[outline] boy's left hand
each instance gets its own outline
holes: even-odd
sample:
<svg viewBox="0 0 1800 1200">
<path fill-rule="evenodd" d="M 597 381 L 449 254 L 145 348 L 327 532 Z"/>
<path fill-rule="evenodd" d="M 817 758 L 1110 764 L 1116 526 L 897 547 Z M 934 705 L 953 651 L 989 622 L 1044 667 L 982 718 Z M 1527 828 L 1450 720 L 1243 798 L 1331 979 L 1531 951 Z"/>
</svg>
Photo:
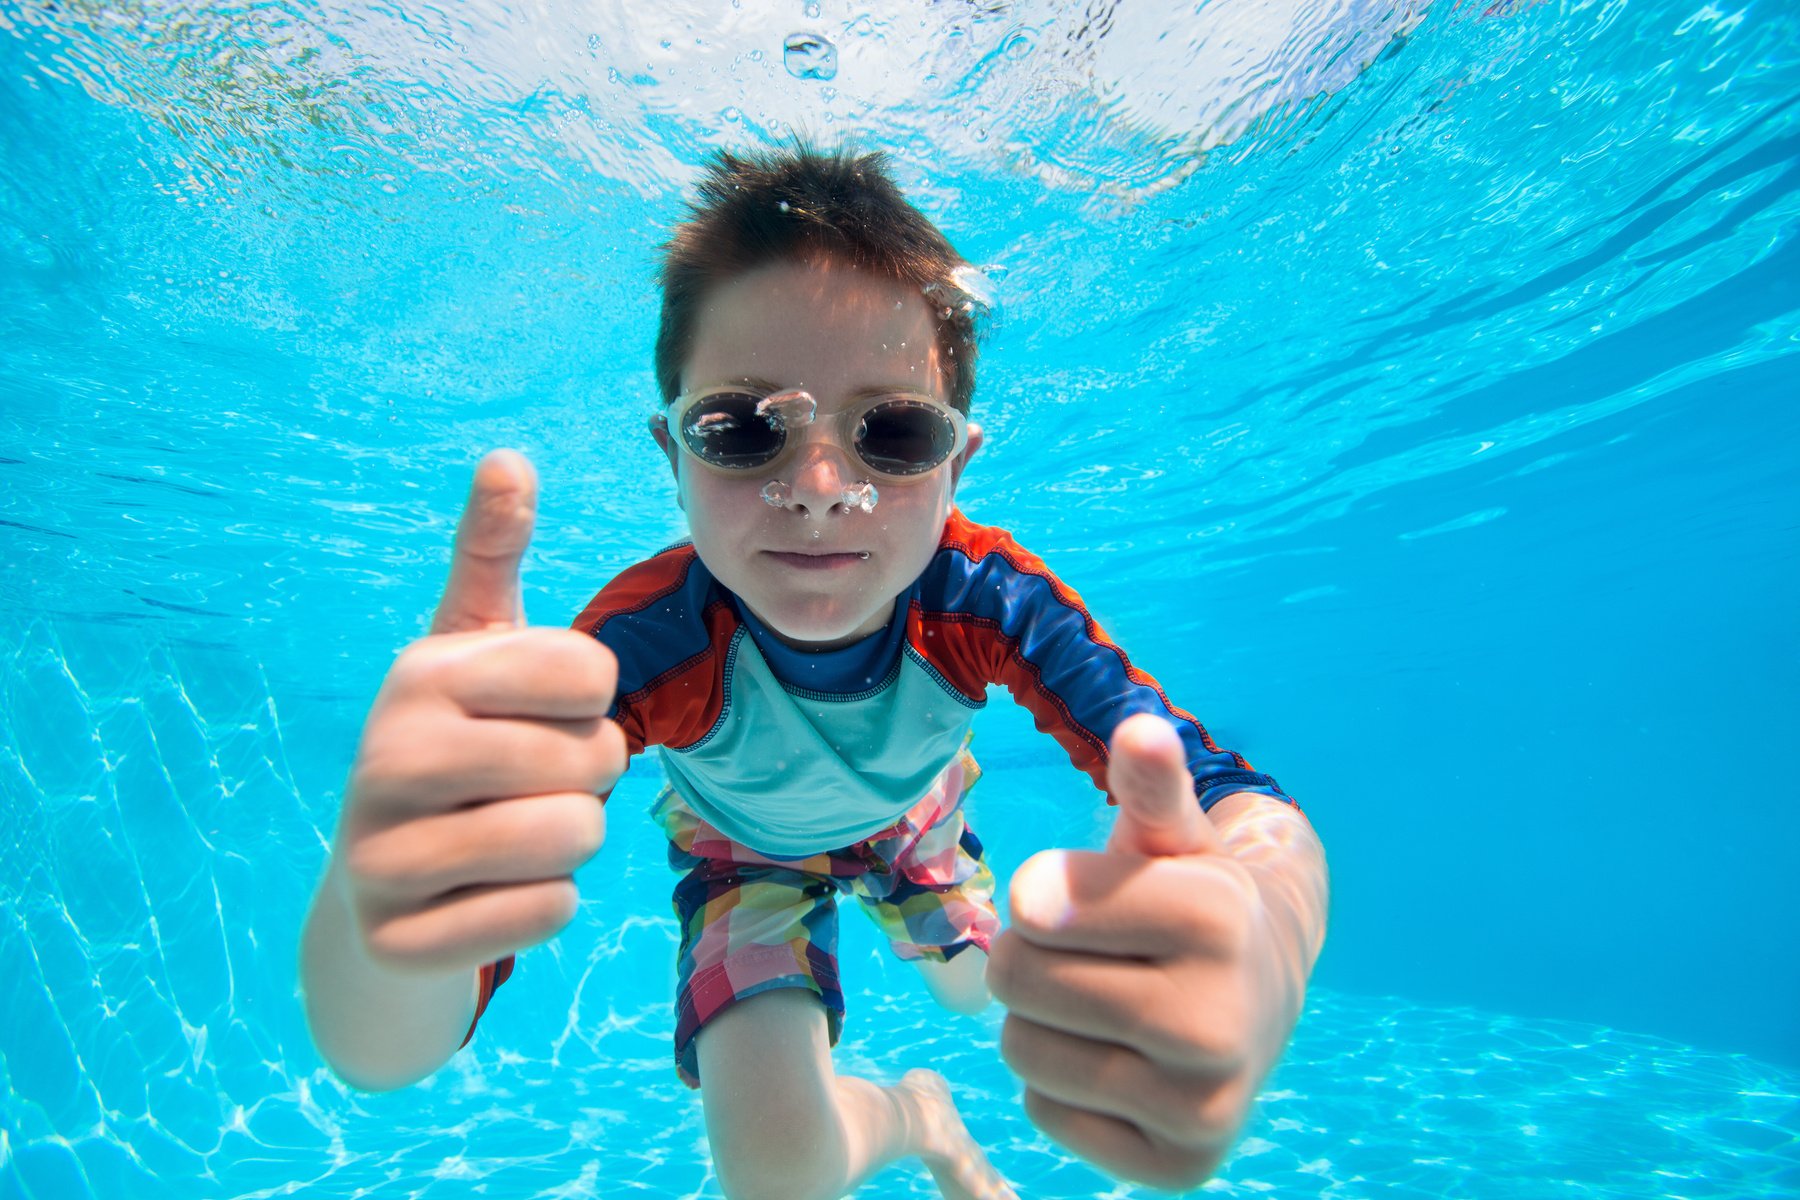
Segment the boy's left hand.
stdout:
<svg viewBox="0 0 1800 1200">
<path fill-rule="evenodd" d="M 1306 971 L 1294 972 L 1296 931 L 1271 912 L 1254 871 L 1234 856 L 1196 800 L 1181 741 L 1168 722 L 1141 714 L 1121 724 L 1113 737 L 1107 783 L 1120 811 L 1105 852 L 1051 851 L 1035 855 L 1016 871 L 1011 888 L 1012 925 L 994 940 L 987 974 L 993 994 L 1010 1010 L 1003 1029 L 1001 1055 L 1024 1082 L 1026 1114 L 1046 1134 L 1115 1176 L 1177 1189 L 1198 1185 L 1215 1171 L 1242 1125 L 1258 1086 L 1281 1052 L 1300 1010 Z"/>
</svg>

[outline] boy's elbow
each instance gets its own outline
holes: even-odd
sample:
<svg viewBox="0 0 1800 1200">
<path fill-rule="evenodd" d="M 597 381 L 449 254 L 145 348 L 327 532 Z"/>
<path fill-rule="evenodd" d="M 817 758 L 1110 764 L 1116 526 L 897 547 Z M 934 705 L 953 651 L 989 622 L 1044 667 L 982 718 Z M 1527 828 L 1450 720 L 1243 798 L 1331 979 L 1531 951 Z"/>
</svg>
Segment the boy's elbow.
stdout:
<svg viewBox="0 0 1800 1200">
<path fill-rule="evenodd" d="M 374 1028 L 365 1015 L 359 1021 L 336 1005 L 316 1005 L 309 994 L 306 1013 L 313 1044 L 325 1066 L 348 1088 L 367 1093 L 393 1092 L 412 1086 L 438 1071 L 455 1052 L 456 1046 L 444 1047 L 394 1035 L 394 1030 Z"/>
<path fill-rule="evenodd" d="M 399 1091 L 414 1085 L 433 1074 L 437 1068 L 406 1070 L 385 1069 L 364 1064 L 352 1064 L 325 1057 L 326 1065 L 341 1082 L 351 1089 L 367 1093 L 383 1093 Z"/>
</svg>

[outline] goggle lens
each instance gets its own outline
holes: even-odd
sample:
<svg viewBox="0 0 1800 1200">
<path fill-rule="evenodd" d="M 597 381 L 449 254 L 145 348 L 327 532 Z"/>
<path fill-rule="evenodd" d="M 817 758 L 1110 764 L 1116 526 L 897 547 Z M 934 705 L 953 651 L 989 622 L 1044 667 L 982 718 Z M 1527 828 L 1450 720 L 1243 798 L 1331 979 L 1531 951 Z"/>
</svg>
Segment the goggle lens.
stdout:
<svg viewBox="0 0 1800 1200">
<path fill-rule="evenodd" d="M 765 465 L 780 455 L 786 443 L 786 427 L 777 414 L 760 410 L 763 398 L 751 393 L 715 393 L 688 408 L 683 416 L 680 433 L 684 444 L 698 459 L 728 470 L 749 470 Z"/>
<path fill-rule="evenodd" d="M 935 405 L 904 399 L 893 399 L 879 403 L 864 414 L 855 438 L 855 447 L 860 457 L 875 471 L 901 476 L 920 474 L 933 469 L 951 455 L 956 441 L 956 429 L 944 412 Z"/>
</svg>

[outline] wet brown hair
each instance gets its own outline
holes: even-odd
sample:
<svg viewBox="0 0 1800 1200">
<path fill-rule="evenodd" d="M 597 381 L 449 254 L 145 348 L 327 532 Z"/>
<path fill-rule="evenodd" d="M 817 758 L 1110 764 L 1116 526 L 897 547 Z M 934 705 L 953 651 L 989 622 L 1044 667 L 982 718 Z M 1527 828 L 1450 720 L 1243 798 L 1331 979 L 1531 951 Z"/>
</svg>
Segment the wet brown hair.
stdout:
<svg viewBox="0 0 1800 1200">
<path fill-rule="evenodd" d="M 936 315 L 936 338 L 946 366 L 949 401 L 967 415 L 974 387 L 980 303 L 957 282 L 956 271 L 968 265 L 931 221 L 906 199 L 889 175 L 884 154 L 820 150 L 801 142 L 782 149 L 744 155 L 719 152 L 708 161 L 687 218 L 664 246 L 660 277 L 664 300 L 654 357 L 657 380 L 665 405 L 679 395 L 681 374 L 692 349 L 699 310 L 708 290 L 765 265 L 819 258 L 919 287 Z"/>
</svg>

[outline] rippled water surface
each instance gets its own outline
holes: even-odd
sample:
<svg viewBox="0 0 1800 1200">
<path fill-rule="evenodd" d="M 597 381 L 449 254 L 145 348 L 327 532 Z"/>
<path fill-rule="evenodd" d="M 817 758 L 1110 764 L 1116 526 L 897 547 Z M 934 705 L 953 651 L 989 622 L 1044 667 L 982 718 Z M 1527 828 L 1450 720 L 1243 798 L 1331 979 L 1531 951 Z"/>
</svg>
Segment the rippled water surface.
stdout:
<svg viewBox="0 0 1800 1200">
<path fill-rule="evenodd" d="M 346 1091 L 307 1040 L 293 974 L 298 925 L 327 848 L 359 722 L 395 650 L 424 630 L 472 463 L 495 444 L 525 449 L 543 476 L 542 516 L 525 571 L 531 617 L 563 624 L 614 571 L 684 532 L 643 418 L 653 401 L 654 258 L 707 151 L 809 135 L 888 151 L 901 184 L 984 272 L 997 301 L 974 408 L 989 437 L 958 499 L 1047 558 L 1175 700 L 1303 800 L 1333 860 L 1334 921 L 1305 1020 L 1215 1191 L 1340 1196 L 1724 1197 L 1800 1195 L 1800 901 L 1790 724 L 1800 705 L 1800 250 L 1800 19 L 1790 4 L 1640 3 L 937 3 L 314 5 L 0 3 L 0 1045 L 0 1198 L 714 1195 L 697 1103 L 668 1068 L 674 928 L 660 843 L 640 814 L 659 782 L 644 763 L 621 785 L 573 927 L 523 959 L 468 1050 L 421 1087 L 375 1097 Z M 1130 1195 L 1037 1136 L 995 1051 L 998 1016 L 945 1017 L 855 920 L 846 922 L 846 1069 L 888 1078 L 928 1060 L 952 1078 L 975 1131 L 1027 1196 Z M 1108 820 L 1094 792 L 1000 695 L 978 721 L 975 821 L 1001 874 L 1046 845 L 1097 845 Z M 894 1167 L 867 1194 L 928 1194 L 924 1176 Z"/>
</svg>

